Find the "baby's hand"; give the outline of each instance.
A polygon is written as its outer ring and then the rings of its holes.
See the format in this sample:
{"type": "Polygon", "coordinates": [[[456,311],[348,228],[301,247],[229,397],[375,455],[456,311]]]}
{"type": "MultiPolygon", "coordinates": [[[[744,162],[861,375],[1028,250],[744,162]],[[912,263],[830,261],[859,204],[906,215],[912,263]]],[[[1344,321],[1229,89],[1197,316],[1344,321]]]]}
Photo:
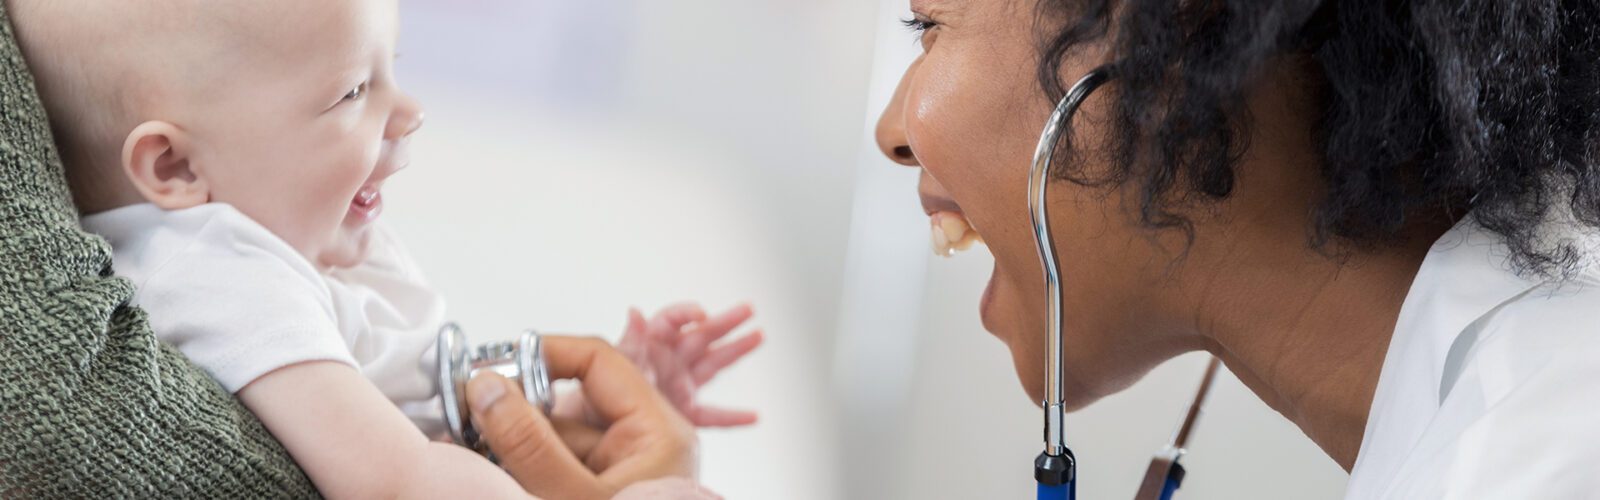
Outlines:
{"type": "Polygon", "coordinates": [[[626,330],[618,346],[658,388],[663,395],[694,425],[705,427],[723,427],[748,425],[756,422],[757,414],[751,411],[702,406],[696,402],[697,391],[725,368],[745,356],[761,344],[764,334],[759,329],[717,345],[712,345],[752,317],[753,311],[749,305],[740,305],[709,318],[699,304],[683,303],[665,308],[648,320],[636,309],[630,310],[626,330]]]}

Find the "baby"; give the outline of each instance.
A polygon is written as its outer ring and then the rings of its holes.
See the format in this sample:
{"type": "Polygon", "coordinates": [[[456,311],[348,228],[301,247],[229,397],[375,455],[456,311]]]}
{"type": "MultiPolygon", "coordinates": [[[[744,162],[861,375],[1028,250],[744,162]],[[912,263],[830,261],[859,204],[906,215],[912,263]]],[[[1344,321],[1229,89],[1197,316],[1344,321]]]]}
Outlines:
{"type": "MultiPolygon", "coordinates": [[[[422,123],[421,107],[394,82],[393,65],[397,23],[397,0],[5,0],[54,125],[83,227],[106,237],[113,247],[115,270],[139,286],[135,301],[147,310],[156,333],[203,367],[254,412],[328,497],[475,497],[523,495],[510,477],[465,448],[427,440],[437,433],[439,406],[429,364],[434,335],[444,320],[443,302],[430,290],[399,242],[379,225],[385,181],[408,165],[407,142],[422,123]]],[[[678,305],[648,319],[631,310],[622,347],[691,421],[700,425],[740,425],[754,422],[754,413],[701,407],[694,402],[695,389],[760,343],[759,331],[715,347],[709,346],[751,317],[748,306],[709,316],[694,305],[678,305]]],[[[581,413],[582,402],[558,401],[558,411],[581,413]]]]}

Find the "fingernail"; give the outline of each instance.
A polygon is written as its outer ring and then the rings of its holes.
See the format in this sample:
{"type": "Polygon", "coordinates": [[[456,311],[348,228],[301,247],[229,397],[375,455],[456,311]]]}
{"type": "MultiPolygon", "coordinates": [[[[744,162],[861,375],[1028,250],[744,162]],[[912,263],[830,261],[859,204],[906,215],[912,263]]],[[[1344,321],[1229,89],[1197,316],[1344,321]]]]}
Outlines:
{"type": "Polygon", "coordinates": [[[479,386],[470,401],[474,414],[481,414],[486,413],[506,392],[506,388],[504,383],[498,380],[486,379],[476,379],[472,382],[479,386]]]}

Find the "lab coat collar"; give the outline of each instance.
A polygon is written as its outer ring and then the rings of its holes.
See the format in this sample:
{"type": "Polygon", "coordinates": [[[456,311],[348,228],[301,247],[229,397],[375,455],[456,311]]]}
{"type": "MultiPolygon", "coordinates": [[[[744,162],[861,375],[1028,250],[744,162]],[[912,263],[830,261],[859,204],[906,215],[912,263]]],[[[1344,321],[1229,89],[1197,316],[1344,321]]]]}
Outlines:
{"type": "MultiPolygon", "coordinates": [[[[1420,267],[1402,307],[1380,375],[1371,408],[1383,410],[1369,413],[1365,433],[1353,473],[1362,477],[1362,482],[1383,485],[1392,484],[1435,419],[1469,352],[1482,339],[1462,334],[1494,311],[1528,293],[1543,293],[1569,286],[1600,286],[1600,268],[1588,264],[1569,281],[1557,285],[1542,276],[1518,273],[1511,267],[1510,250],[1501,237],[1467,217],[1436,241],[1420,267]],[[1373,453],[1374,448],[1381,448],[1383,453],[1373,453]]],[[[1600,243],[1600,239],[1568,233],[1558,235],[1571,238],[1591,253],[1600,243]]],[[[1578,227],[1570,224],[1551,227],[1578,227]]]]}
{"type": "Polygon", "coordinates": [[[1449,351],[1460,335],[1468,326],[1500,305],[1538,286],[1540,281],[1518,275],[1509,265],[1509,248],[1497,237],[1467,216],[1432,245],[1411,286],[1396,322],[1371,406],[1384,412],[1369,412],[1362,443],[1352,472],[1383,484],[1390,483],[1406,457],[1402,455],[1368,453],[1378,442],[1391,451],[1393,443],[1404,442],[1406,450],[1420,440],[1440,405],[1443,396],[1418,398],[1419,394],[1438,394],[1439,382],[1443,379],[1449,351]]]}

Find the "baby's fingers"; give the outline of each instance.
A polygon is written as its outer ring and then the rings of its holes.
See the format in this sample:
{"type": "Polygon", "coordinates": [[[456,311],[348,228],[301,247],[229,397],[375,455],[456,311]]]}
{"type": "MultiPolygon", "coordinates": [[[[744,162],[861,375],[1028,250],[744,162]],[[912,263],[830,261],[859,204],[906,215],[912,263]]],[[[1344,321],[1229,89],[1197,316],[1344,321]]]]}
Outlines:
{"type": "Polygon", "coordinates": [[[628,318],[625,327],[625,336],[633,336],[642,335],[646,330],[646,326],[648,321],[642,313],[637,307],[630,307],[628,311],[628,318]]]}
{"type": "Polygon", "coordinates": [[[697,386],[704,385],[716,376],[719,372],[748,354],[761,345],[764,339],[764,332],[758,330],[749,334],[715,347],[694,363],[691,369],[691,374],[697,386]]]}
{"type": "Polygon", "coordinates": [[[699,304],[691,302],[685,302],[667,306],[655,314],[649,322],[649,330],[651,334],[656,335],[668,334],[675,335],[682,331],[684,327],[691,324],[705,322],[707,318],[707,314],[699,304]]]}
{"type": "Polygon", "coordinates": [[[710,344],[723,337],[750,319],[754,314],[752,306],[746,304],[742,304],[706,319],[685,335],[678,349],[680,356],[684,359],[692,360],[697,359],[704,355],[710,344]]]}
{"type": "Polygon", "coordinates": [[[636,364],[641,364],[650,350],[650,332],[645,328],[649,321],[645,321],[645,314],[638,313],[638,308],[627,308],[627,325],[622,326],[622,339],[616,343],[616,349],[626,355],[628,359],[636,364]]]}
{"type": "Polygon", "coordinates": [[[744,426],[754,424],[758,419],[757,413],[753,411],[728,409],[715,407],[699,406],[693,410],[689,416],[690,421],[697,427],[727,427],[744,426]]]}

